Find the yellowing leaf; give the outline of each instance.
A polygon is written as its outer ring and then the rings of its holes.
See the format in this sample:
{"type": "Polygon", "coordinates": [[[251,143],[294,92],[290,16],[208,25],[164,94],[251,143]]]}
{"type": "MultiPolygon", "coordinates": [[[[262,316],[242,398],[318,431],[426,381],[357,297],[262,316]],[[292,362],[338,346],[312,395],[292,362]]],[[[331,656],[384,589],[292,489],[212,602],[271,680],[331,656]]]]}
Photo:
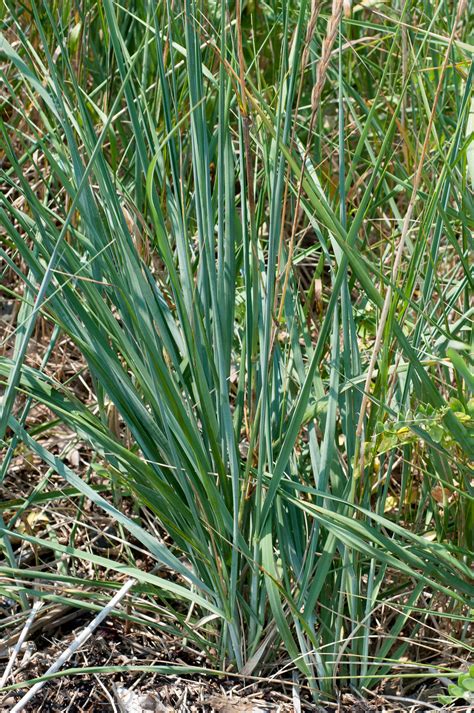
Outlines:
{"type": "Polygon", "coordinates": [[[397,509],[398,505],[398,498],[394,496],[388,496],[386,499],[384,508],[384,512],[389,512],[394,510],[397,509]]]}

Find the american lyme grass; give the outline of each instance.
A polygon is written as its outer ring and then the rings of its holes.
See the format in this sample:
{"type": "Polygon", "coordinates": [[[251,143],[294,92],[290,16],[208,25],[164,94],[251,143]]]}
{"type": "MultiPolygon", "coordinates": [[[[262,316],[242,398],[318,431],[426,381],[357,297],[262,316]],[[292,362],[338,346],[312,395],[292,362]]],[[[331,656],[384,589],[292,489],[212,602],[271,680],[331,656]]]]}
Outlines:
{"type": "MultiPolygon", "coordinates": [[[[26,504],[10,502],[2,509],[4,594],[27,608],[33,580],[35,595],[48,600],[50,580],[74,591],[76,606],[99,607],[124,573],[137,580],[128,617],[138,626],[150,625],[143,612],[156,612],[155,625],[205,651],[210,668],[253,676],[295,672],[314,695],[329,696],[339,687],[370,688],[394,670],[428,670],[428,651],[439,667],[448,650],[468,663],[472,650],[474,491],[470,461],[474,453],[470,251],[474,218],[473,109],[474,43],[469,9],[464,2],[409,0],[397,2],[239,2],[71,0],[16,3],[5,0],[2,18],[1,221],[3,272],[23,284],[17,319],[0,364],[3,393],[0,427],[4,447],[3,480],[14,452],[23,446],[63,479],[66,493],[90,500],[114,519],[128,549],[127,564],[51,537],[19,530],[15,512],[26,504]],[[94,452],[87,479],[45,445],[28,420],[29,407],[40,402],[94,452]],[[87,593],[68,569],[21,568],[14,549],[18,538],[103,571],[87,593]],[[79,349],[90,377],[91,399],[78,398],[74,380],[62,384],[45,369],[58,339],[65,336],[79,349]],[[39,320],[51,327],[53,338],[40,368],[27,363],[28,347],[39,320]],[[136,542],[156,562],[148,573],[135,564],[136,542]],[[120,505],[131,495],[137,505],[132,518],[120,505]]],[[[53,510],[62,491],[35,489],[25,507],[41,502],[53,510]]]]}

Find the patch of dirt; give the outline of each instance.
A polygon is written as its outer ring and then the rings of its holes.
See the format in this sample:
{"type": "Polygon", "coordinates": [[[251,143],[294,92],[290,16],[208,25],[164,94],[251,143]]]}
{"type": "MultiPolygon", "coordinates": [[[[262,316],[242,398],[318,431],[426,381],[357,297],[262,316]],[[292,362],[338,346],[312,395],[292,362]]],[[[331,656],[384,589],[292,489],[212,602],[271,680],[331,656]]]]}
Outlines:
{"type": "MultiPolygon", "coordinates": [[[[164,676],[149,672],[130,671],[102,675],[90,674],[60,677],[46,684],[24,711],[28,713],[92,713],[96,711],[117,711],[128,713],[154,712],[211,713],[257,713],[272,712],[289,713],[295,709],[291,698],[282,691],[274,690],[270,684],[249,684],[227,677],[217,678],[198,676],[164,676]]],[[[114,620],[105,623],[67,664],[67,668],[81,668],[95,666],[109,666],[183,664],[190,656],[188,651],[180,650],[179,642],[170,640],[162,641],[144,638],[142,630],[127,632],[123,622],[114,620]]],[[[74,619],[64,619],[53,635],[47,635],[47,629],[23,647],[13,680],[18,683],[41,675],[59,656],[90,619],[91,614],[79,615],[74,619]]],[[[1,710],[8,711],[19,699],[21,694],[15,692],[4,696],[1,710]]],[[[315,710],[313,705],[303,699],[299,702],[301,711],[315,710]]]]}

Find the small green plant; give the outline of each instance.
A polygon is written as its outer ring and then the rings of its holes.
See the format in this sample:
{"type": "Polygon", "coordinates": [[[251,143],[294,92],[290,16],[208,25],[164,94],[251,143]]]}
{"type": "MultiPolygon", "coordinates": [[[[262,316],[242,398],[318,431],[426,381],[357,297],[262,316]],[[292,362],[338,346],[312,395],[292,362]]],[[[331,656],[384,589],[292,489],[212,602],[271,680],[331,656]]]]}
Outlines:
{"type": "Polygon", "coordinates": [[[471,665],[468,672],[462,673],[459,675],[457,684],[455,683],[448,685],[448,691],[449,695],[439,695],[438,698],[439,702],[444,705],[451,705],[461,698],[469,704],[474,704],[474,665],[471,665]]]}

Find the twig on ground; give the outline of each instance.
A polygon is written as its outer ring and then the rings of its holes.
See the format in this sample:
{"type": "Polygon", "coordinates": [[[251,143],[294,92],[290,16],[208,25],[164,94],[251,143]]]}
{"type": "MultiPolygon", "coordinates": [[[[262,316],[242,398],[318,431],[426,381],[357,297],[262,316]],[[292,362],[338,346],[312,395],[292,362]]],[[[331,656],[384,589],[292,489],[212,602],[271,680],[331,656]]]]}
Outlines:
{"type": "Polygon", "coordinates": [[[104,694],[109,702],[112,708],[113,713],[119,713],[119,711],[116,705],[113,697],[109,692],[105,686],[97,675],[93,675],[96,680],[98,684],[102,689],[104,692],[104,694]]]}
{"type": "MultiPolygon", "coordinates": [[[[92,622],[87,625],[57,660],[56,662],[51,665],[45,674],[47,676],[56,673],[69,659],[88,639],[100,624],[126,595],[131,588],[136,583],[136,579],[129,579],[115,595],[110,601],[99,613],[92,622]]],[[[12,709],[10,713],[20,713],[31,700],[48,681],[44,680],[35,684],[20,700],[12,709]]]]}
{"type": "Polygon", "coordinates": [[[43,605],[43,601],[37,600],[34,603],[30,613],[26,621],[16,644],[13,649],[11,656],[7,664],[3,674],[0,680],[0,688],[4,687],[11,672],[19,652],[38,612],[43,605]]]}

